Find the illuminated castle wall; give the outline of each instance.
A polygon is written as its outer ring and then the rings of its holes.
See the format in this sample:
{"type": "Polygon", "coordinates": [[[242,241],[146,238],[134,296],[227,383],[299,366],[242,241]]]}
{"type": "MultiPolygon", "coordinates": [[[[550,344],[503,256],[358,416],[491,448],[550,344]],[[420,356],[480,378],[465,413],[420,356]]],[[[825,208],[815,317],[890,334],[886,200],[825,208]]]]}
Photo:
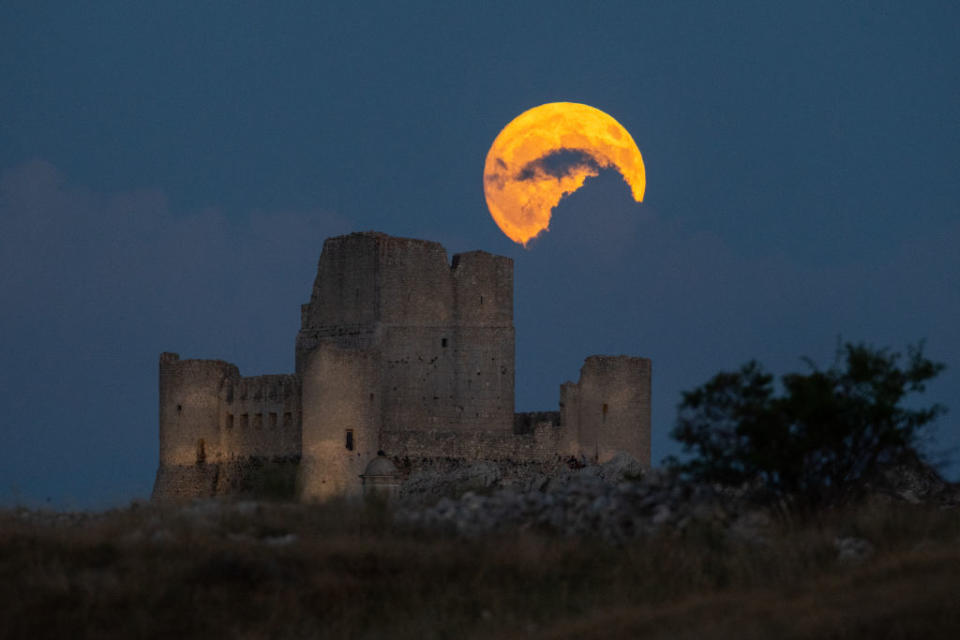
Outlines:
{"type": "Polygon", "coordinates": [[[479,251],[455,255],[450,263],[442,246],[435,242],[397,238],[378,233],[357,233],[326,240],[309,303],[302,305],[294,374],[244,377],[229,362],[182,359],[168,352],[160,356],[160,463],[153,495],[159,499],[256,491],[261,483],[290,480],[288,489],[307,499],[360,493],[360,475],[378,453],[391,458],[403,476],[441,460],[490,460],[508,467],[515,464],[556,466],[572,458],[604,461],[621,449],[650,466],[650,360],[623,356],[590,356],[582,368],[580,382],[562,385],[560,412],[514,414],[513,260],[479,251]]]}

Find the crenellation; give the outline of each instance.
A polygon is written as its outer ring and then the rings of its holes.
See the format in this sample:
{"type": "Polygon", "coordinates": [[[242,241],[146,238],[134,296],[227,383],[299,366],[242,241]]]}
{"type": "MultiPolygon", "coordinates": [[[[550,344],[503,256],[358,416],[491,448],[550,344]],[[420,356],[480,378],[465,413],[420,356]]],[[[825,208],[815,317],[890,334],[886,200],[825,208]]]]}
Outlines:
{"type": "Polygon", "coordinates": [[[301,499],[322,499],[338,495],[360,495],[363,470],[380,454],[402,463],[405,470],[430,467],[440,460],[487,460],[502,465],[548,467],[582,459],[605,460],[621,449],[650,464],[650,361],[642,358],[592,356],[586,360],[579,381],[561,385],[559,411],[514,414],[515,332],[513,325],[513,260],[481,251],[455,254],[450,262],[440,243],[362,232],[325,240],[309,301],[300,307],[301,327],[295,342],[295,373],[242,377],[236,366],[220,360],[183,360],[169,351],[160,355],[160,467],[154,492],[157,499],[245,492],[264,483],[264,474],[279,474],[292,493],[295,474],[301,499]]]}

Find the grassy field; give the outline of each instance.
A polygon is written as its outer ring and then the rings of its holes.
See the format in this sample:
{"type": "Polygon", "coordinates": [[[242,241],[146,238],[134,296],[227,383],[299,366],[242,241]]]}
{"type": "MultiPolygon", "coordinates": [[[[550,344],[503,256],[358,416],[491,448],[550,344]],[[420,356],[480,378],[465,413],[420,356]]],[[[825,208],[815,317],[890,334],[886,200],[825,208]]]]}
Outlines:
{"type": "Polygon", "coordinates": [[[960,635],[960,510],[880,502],[799,522],[777,524],[762,545],[731,542],[720,530],[692,530],[684,536],[665,535],[617,548],[586,539],[559,539],[532,532],[470,540],[397,530],[383,506],[261,504],[240,502],[174,508],[145,505],[99,514],[59,514],[16,510],[0,511],[0,638],[315,638],[585,638],[946,638],[960,635]],[[839,561],[834,539],[845,535],[870,540],[876,551],[863,561],[839,561]]]}

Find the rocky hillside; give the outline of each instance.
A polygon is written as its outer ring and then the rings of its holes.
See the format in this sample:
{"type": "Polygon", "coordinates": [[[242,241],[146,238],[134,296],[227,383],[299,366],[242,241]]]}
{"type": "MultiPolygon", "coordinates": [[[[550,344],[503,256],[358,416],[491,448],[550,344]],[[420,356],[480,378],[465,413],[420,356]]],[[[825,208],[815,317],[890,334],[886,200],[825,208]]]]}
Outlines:
{"type": "MultiPolygon", "coordinates": [[[[591,536],[614,544],[664,532],[681,536],[690,528],[721,530],[734,539],[761,544],[775,519],[787,510],[787,505],[759,501],[757,487],[732,488],[685,482],[660,469],[645,473],[637,460],[622,452],[606,463],[526,478],[521,482],[506,483],[491,463],[468,465],[447,476],[429,475],[412,478],[401,497],[395,516],[398,523],[409,528],[443,531],[472,536],[526,529],[563,536],[591,536]]],[[[954,506],[960,503],[960,487],[945,482],[934,470],[918,462],[889,469],[870,489],[875,499],[954,506]]]]}
{"type": "Polygon", "coordinates": [[[59,513],[22,509],[0,510],[0,640],[8,638],[454,638],[705,638],[768,639],[957,637],[960,633],[960,517],[955,488],[915,472],[894,474],[863,504],[799,519],[752,505],[746,492],[683,484],[661,472],[642,475],[628,458],[605,465],[540,476],[505,478],[489,466],[460,468],[454,488],[420,476],[398,503],[308,505],[278,502],[208,500],[177,506],[141,504],[103,513],[59,513]]]}

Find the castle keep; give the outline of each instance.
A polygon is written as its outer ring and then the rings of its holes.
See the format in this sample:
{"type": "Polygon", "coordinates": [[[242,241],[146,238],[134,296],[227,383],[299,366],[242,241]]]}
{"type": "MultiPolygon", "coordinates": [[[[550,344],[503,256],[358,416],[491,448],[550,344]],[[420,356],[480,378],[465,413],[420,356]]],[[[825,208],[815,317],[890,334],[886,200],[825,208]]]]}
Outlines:
{"type": "Polygon", "coordinates": [[[332,238],[325,241],[309,302],[301,307],[301,328],[296,339],[295,373],[242,378],[236,366],[220,360],[181,360],[176,353],[161,353],[159,365],[159,465],[153,497],[164,499],[228,494],[263,489],[263,484],[278,483],[305,500],[361,493],[363,480],[392,476],[396,483],[420,469],[434,469],[464,461],[491,461],[505,470],[547,468],[580,460],[603,462],[622,450],[650,466],[650,360],[623,356],[589,356],[577,381],[561,385],[559,411],[514,414],[513,262],[508,258],[477,251],[455,255],[450,263],[441,244],[368,232],[332,238]]]}

